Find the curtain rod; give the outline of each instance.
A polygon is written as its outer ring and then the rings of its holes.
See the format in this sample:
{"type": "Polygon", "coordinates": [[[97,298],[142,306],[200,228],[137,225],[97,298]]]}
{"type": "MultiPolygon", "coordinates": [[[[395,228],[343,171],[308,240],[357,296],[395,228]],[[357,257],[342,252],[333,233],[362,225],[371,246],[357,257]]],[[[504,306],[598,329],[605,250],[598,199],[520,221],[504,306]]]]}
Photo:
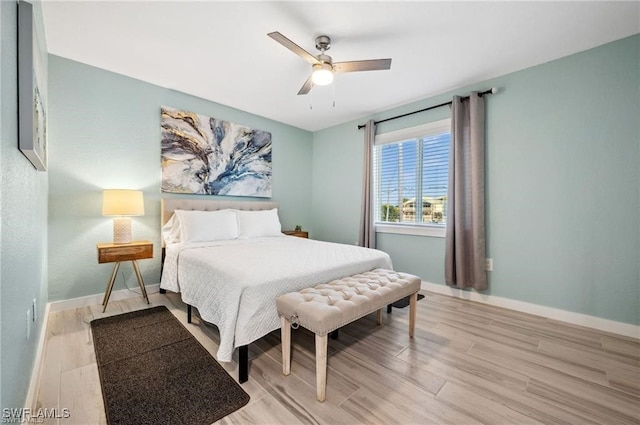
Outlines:
{"type": "MultiPolygon", "coordinates": [[[[452,104],[452,100],[447,102],[443,103],[422,109],[415,111],[396,116],[377,121],[374,122],[375,125],[388,121],[394,120],[400,118],[418,113],[423,112],[452,104]]],[[[480,96],[497,93],[498,89],[494,86],[493,88],[480,92],[479,95],[480,96]]],[[[366,125],[358,125],[358,130],[363,129],[366,125]]],[[[464,96],[462,100],[470,98],[468,96],[464,96]]]]}

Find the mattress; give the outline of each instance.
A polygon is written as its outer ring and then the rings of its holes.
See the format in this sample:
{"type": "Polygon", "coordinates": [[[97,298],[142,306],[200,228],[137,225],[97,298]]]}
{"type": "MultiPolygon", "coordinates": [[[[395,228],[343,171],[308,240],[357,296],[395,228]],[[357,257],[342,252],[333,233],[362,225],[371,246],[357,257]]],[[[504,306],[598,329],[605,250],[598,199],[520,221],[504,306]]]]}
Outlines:
{"type": "Polygon", "coordinates": [[[271,237],[192,244],[177,243],[167,246],[163,272],[160,288],[180,292],[183,301],[197,308],[202,319],[217,326],[220,333],[220,344],[217,354],[218,361],[230,361],[235,348],[252,342],[280,327],[275,301],[278,296],[347,276],[379,268],[393,269],[389,255],[379,250],[312,240],[284,235],[280,237],[271,237]]]}

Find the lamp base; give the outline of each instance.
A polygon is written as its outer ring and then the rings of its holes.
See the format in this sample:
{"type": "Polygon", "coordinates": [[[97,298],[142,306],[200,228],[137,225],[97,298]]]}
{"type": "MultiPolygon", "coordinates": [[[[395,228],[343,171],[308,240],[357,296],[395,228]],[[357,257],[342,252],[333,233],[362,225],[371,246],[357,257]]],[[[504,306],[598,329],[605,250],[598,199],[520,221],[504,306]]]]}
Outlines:
{"type": "Polygon", "coordinates": [[[127,244],[132,242],[131,234],[131,218],[127,217],[123,217],[119,218],[113,218],[113,244],[127,244]]]}

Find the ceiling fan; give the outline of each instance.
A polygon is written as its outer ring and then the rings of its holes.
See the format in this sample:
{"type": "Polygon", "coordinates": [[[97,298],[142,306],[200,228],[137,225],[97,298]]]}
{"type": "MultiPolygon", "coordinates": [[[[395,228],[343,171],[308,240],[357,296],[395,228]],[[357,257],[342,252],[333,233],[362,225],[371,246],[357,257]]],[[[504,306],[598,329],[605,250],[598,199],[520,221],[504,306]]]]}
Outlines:
{"type": "Polygon", "coordinates": [[[312,65],[312,73],[300,89],[297,95],[304,95],[308,94],[314,85],[328,85],[333,81],[334,73],[355,72],[361,71],[388,70],[391,66],[391,59],[382,59],[339,62],[333,63],[331,56],[324,54],[331,46],[331,40],[328,36],[324,35],[319,36],[315,39],[316,47],[321,53],[316,56],[311,54],[277,31],[266,34],[282,45],[301,57],[312,65]]]}

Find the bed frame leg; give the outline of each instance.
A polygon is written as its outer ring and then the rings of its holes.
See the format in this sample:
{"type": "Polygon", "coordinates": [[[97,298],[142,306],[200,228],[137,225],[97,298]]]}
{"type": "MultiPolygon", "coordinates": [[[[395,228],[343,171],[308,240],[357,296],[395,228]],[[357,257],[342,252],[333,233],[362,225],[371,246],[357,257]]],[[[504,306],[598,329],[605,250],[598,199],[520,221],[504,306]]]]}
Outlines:
{"type": "Polygon", "coordinates": [[[187,305],[187,323],[192,323],[192,307],[191,305],[187,305]]]}
{"type": "Polygon", "coordinates": [[[161,288],[159,290],[160,295],[161,294],[166,294],[166,290],[161,288]]]}
{"type": "Polygon", "coordinates": [[[248,381],[248,345],[244,345],[239,347],[238,346],[239,352],[239,383],[243,383],[248,381]]]}
{"type": "Polygon", "coordinates": [[[392,312],[392,304],[388,304],[387,307],[387,314],[391,314],[392,312]]]}

